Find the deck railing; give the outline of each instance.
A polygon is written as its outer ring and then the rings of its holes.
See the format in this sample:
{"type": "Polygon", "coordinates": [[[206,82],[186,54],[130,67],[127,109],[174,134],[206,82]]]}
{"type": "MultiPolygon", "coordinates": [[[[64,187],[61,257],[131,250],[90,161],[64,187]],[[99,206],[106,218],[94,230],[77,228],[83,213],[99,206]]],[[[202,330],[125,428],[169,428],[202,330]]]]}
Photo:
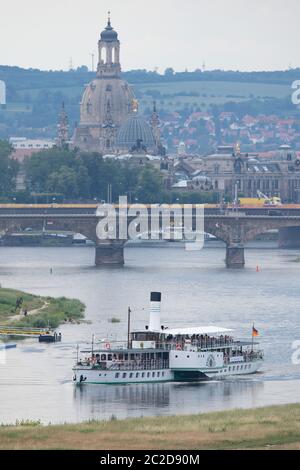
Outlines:
{"type": "Polygon", "coordinates": [[[118,361],[112,364],[111,365],[108,369],[109,370],[147,370],[164,369],[168,369],[169,367],[169,361],[167,360],[148,360],[144,361],[123,361],[125,362],[118,361]]]}
{"type": "Polygon", "coordinates": [[[179,349],[186,350],[191,347],[201,351],[208,350],[222,348],[222,349],[231,347],[235,345],[238,347],[240,343],[233,340],[221,340],[205,339],[203,340],[192,340],[189,342],[177,340],[178,341],[167,341],[162,343],[158,343],[157,346],[158,349],[173,350],[179,349]]]}
{"type": "Polygon", "coordinates": [[[240,361],[231,361],[232,358],[239,357],[242,359],[243,357],[243,362],[252,362],[258,360],[263,359],[263,351],[252,351],[250,352],[246,352],[238,356],[230,355],[232,356],[224,356],[224,365],[230,364],[234,365],[235,363],[242,362],[242,360],[240,361]]]}
{"type": "Polygon", "coordinates": [[[77,366],[91,366],[95,369],[102,370],[117,370],[115,371],[122,370],[148,370],[165,369],[169,369],[169,360],[146,360],[134,361],[130,360],[124,361],[116,360],[108,366],[107,366],[106,362],[98,362],[94,363],[86,361],[78,361],[77,366]]]}

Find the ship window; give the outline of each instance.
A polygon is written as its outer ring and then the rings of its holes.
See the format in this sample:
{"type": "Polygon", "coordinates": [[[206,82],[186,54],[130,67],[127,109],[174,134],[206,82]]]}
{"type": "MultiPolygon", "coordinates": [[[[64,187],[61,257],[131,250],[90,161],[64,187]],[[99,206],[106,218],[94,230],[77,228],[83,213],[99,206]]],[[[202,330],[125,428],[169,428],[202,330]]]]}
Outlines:
{"type": "Polygon", "coordinates": [[[187,358],[190,358],[189,354],[188,356],[187,354],[187,358]]]}
{"type": "Polygon", "coordinates": [[[152,372],[152,377],[155,377],[155,372],[152,372]]]}
{"type": "Polygon", "coordinates": [[[147,375],[148,379],[150,376],[150,372],[148,372],[147,375]]]}
{"type": "Polygon", "coordinates": [[[157,377],[160,377],[160,372],[157,372],[157,377]]]}
{"type": "Polygon", "coordinates": [[[162,373],[163,378],[165,375],[164,370],[162,373]]]}
{"type": "Polygon", "coordinates": [[[136,378],[140,377],[139,376],[139,373],[136,373],[136,378]]]}
{"type": "Polygon", "coordinates": [[[99,377],[101,377],[101,373],[100,372],[99,377]]]}
{"type": "Polygon", "coordinates": [[[227,369],[225,369],[224,371],[226,374],[227,370],[227,369]]]}
{"type": "Polygon", "coordinates": [[[243,368],[243,366],[241,366],[241,371],[243,368]]]}
{"type": "Polygon", "coordinates": [[[145,374],[144,371],[141,375],[143,379],[145,375],[145,374]]]}
{"type": "Polygon", "coordinates": [[[115,378],[118,378],[119,377],[119,373],[116,373],[115,376],[115,378]]]}
{"type": "Polygon", "coordinates": [[[106,359],[106,354],[102,354],[101,357],[101,361],[105,361],[106,359]]]}
{"type": "Polygon", "coordinates": [[[132,378],[133,377],[133,373],[130,373],[129,376],[129,378],[132,378]]]}
{"type": "Polygon", "coordinates": [[[233,366],[232,370],[235,371],[235,366],[233,366]]]}
{"type": "Polygon", "coordinates": [[[128,374],[124,373],[123,374],[123,378],[126,378],[126,375],[128,374]]]}
{"type": "Polygon", "coordinates": [[[229,367],[229,371],[231,371],[231,367],[229,367]]]}
{"type": "Polygon", "coordinates": [[[110,362],[112,359],[112,354],[108,354],[107,358],[110,362]]]}
{"type": "Polygon", "coordinates": [[[178,358],[178,355],[175,355],[175,358],[178,358]]]}

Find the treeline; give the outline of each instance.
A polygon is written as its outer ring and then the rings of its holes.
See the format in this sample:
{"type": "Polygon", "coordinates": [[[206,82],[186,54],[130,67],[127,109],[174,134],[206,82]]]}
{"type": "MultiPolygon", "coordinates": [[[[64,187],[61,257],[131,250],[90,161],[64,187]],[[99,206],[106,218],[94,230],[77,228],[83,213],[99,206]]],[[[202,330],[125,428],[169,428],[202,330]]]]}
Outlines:
{"type": "Polygon", "coordinates": [[[64,200],[83,200],[87,201],[100,200],[107,200],[107,192],[109,184],[112,189],[112,200],[117,202],[119,195],[127,195],[130,200],[157,202],[161,196],[164,189],[161,174],[151,166],[139,167],[131,166],[114,159],[103,159],[101,155],[96,153],[84,153],[70,150],[53,149],[35,154],[25,162],[26,184],[28,193],[53,193],[63,195],[64,200]]]}
{"type": "Polygon", "coordinates": [[[112,159],[103,159],[100,154],[57,149],[52,149],[35,154],[25,162],[26,182],[28,194],[36,193],[62,195],[64,201],[107,201],[108,186],[112,187],[112,202],[118,202],[119,196],[127,196],[130,203],[138,202],[143,203],[173,203],[177,202],[186,203],[216,202],[217,195],[213,193],[199,193],[189,194],[166,190],[161,172],[150,164],[145,166],[138,166],[112,159]]]}
{"type": "Polygon", "coordinates": [[[130,203],[138,202],[143,203],[191,203],[216,202],[218,196],[214,193],[194,193],[190,194],[166,190],[161,172],[151,165],[137,166],[122,162],[115,159],[105,159],[98,153],[79,152],[74,150],[56,148],[36,153],[25,161],[22,168],[18,162],[10,157],[14,152],[8,142],[0,140],[0,203],[12,202],[21,203],[48,202],[86,202],[107,201],[108,187],[111,186],[112,202],[118,202],[119,196],[127,196],[130,203]],[[26,186],[25,190],[17,192],[16,187],[17,176],[20,169],[24,170],[26,186]]]}
{"type": "MultiPolygon", "coordinates": [[[[218,81],[241,82],[283,84],[289,84],[300,78],[300,68],[297,68],[284,71],[266,71],[252,72],[230,71],[219,70],[203,71],[199,69],[192,71],[175,72],[172,68],[168,67],[162,75],[155,71],[148,71],[144,69],[127,71],[122,73],[124,79],[133,84],[165,82],[196,81],[218,81]]],[[[3,66],[0,65],[0,80],[7,81],[8,89],[11,87],[19,90],[70,87],[82,87],[91,80],[95,76],[95,72],[90,72],[86,66],[82,66],[75,70],[69,71],[43,71],[36,69],[24,69],[19,67],[3,66]]]]}
{"type": "Polygon", "coordinates": [[[299,118],[300,114],[299,110],[295,106],[292,102],[290,96],[283,98],[269,98],[261,99],[255,98],[244,101],[236,101],[230,100],[222,105],[211,105],[210,110],[216,117],[222,112],[233,112],[240,119],[247,114],[254,116],[257,116],[261,114],[282,116],[285,115],[294,115],[295,118],[299,118]]]}

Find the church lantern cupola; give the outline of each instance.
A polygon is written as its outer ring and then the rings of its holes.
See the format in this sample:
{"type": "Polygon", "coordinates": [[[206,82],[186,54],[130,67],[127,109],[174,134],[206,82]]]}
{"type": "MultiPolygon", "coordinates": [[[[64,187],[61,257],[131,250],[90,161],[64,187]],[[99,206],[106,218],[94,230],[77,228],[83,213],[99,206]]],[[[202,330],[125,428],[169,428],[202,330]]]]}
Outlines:
{"type": "Polygon", "coordinates": [[[99,77],[107,76],[105,77],[119,77],[121,72],[120,59],[120,42],[118,39],[118,34],[111,25],[110,12],[108,14],[108,20],[106,28],[101,32],[99,43],[98,41],[99,59],[97,73],[99,77]]]}

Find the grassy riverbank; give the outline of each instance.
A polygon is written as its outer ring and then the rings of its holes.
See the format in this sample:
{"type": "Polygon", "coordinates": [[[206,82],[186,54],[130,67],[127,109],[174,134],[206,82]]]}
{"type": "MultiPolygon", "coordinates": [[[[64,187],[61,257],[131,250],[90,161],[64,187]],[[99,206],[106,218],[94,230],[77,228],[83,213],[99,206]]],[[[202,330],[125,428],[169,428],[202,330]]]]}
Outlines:
{"type": "Polygon", "coordinates": [[[284,406],[271,407],[247,410],[235,410],[223,412],[188,416],[178,416],[121,420],[112,420],[108,422],[91,422],[74,425],[48,426],[42,426],[38,423],[18,423],[14,426],[0,426],[0,449],[123,449],[129,450],[138,449],[148,450],[153,449],[165,450],[170,449],[196,450],[205,449],[300,449],[300,405],[288,405],[284,406]]]}
{"type": "Polygon", "coordinates": [[[85,304],[76,299],[68,299],[64,297],[59,298],[45,297],[38,296],[12,289],[0,288],[0,323],[19,326],[44,327],[49,325],[53,328],[57,328],[62,323],[72,321],[78,321],[84,317],[85,304]],[[26,318],[23,313],[26,309],[28,313],[26,318]],[[18,299],[22,299],[22,303],[18,306],[18,299]]]}

